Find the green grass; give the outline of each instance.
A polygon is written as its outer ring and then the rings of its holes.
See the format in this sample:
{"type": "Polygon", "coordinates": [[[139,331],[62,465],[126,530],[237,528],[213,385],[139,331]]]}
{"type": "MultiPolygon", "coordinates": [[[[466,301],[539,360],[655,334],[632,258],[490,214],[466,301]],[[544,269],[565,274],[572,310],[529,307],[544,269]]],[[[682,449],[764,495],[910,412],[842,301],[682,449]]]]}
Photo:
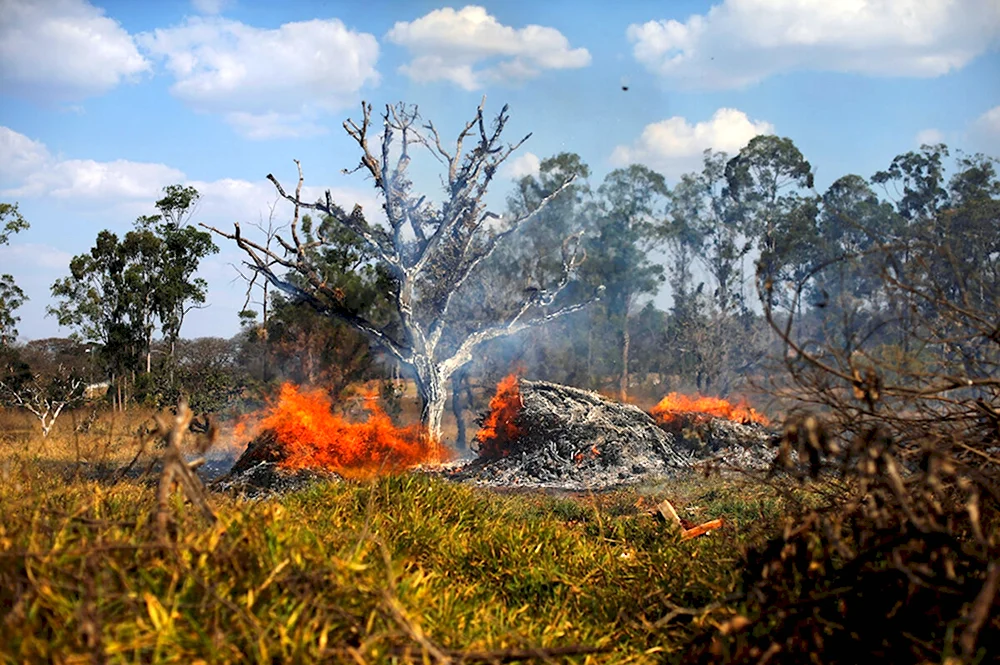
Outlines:
{"type": "Polygon", "coordinates": [[[742,549],[778,529],[782,509],[776,496],[746,481],[700,479],[600,494],[554,497],[539,493],[500,493],[415,474],[380,478],[374,481],[317,484],[301,492],[253,503],[219,495],[211,497],[220,521],[211,527],[178,499],[173,507],[177,528],[170,546],[160,546],[155,538],[153,488],[132,482],[104,485],[51,473],[38,456],[15,457],[0,488],[0,608],[0,662],[92,662],[97,653],[108,662],[397,662],[430,658],[435,647],[464,651],[583,645],[606,648],[603,653],[575,657],[576,662],[661,662],[677,655],[701,623],[722,620],[718,613],[661,620],[676,607],[700,607],[724,597],[738,587],[742,549]],[[724,516],[727,526],[708,536],[681,543],[677,532],[636,505],[641,496],[646,505],[666,496],[693,522],[724,516]]]}

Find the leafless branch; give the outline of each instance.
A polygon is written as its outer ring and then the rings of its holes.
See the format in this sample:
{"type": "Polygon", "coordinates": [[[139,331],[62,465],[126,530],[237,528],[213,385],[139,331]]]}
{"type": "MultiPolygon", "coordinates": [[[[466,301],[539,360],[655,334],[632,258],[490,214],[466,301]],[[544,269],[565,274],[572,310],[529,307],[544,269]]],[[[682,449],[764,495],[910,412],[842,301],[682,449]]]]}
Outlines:
{"type": "MultiPolygon", "coordinates": [[[[180,485],[187,499],[193,503],[210,523],[215,523],[216,517],[209,504],[204,487],[194,470],[205,462],[203,457],[189,462],[185,461],[181,447],[184,435],[189,429],[193,415],[183,397],[179,402],[175,414],[163,413],[154,417],[157,427],[155,435],[163,442],[165,449],[163,456],[163,469],[157,490],[157,528],[161,538],[165,541],[169,522],[169,499],[175,483],[180,485]]],[[[205,452],[215,439],[216,433],[214,428],[210,428],[209,432],[199,447],[199,452],[205,452]]]]}

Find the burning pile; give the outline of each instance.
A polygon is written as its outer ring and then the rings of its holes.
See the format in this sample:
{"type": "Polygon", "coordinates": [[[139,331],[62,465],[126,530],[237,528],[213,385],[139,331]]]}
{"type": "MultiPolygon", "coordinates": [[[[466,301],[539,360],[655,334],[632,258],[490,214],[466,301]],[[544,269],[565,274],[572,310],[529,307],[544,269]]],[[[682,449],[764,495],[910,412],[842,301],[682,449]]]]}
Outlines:
{"type": "Polygon", "coordinates": [[[670,476],[703,458],[718,457],[748,467],[764,467],[773,455],[766,450],[771,435],[765,417],[745,404],[735,405],[719,398],[693,398],[671,393],[648,414],[637,407],[612,401],[595,393],[556,384],[520,379],[512,375],[501,381],[477,436],[478,458],[452,475],[457,479],[492,485],[550,486],[571,489],[599,488],[636,482],[652,476],[670,476]]]}
{"type": "Polygon", "coordinates": [[[721,398],[711,397],[691,397],[673,392],[665,397],[655,406],[651,410],[651,414],[663,423],[687,420],[697,422],[706,422],[712,418],[722,418],[744,424],[755,423],[765,426],[769,425],[768,419],[744,402],[735,404],[721,398]]]}
{"type": "Polygon", "coordinates": [[[478,436],[479,457],[452,475],[457,480],[470,480],[480,484],[512,486],[551,486],[572,489],[600,488],[632,482],[651,476],[671,475],[689,465],[690,457],[676,450],[672,438],[647,414],[637,407],[608,400],[595,393],[547,382],[524,380],[511,376],[500,383],[478,436]]]}
{"type": "Polygon", "coordinates": [[[773,457],[773,452],[767,448],[772,435],[767,418],[745,402],[735,403],[716,397],[692,397],[672,392],[651,409],[651,413],[663,429],[675,436],[681,445],[699,457],[720,457],[733,464],[747,468],[765,468],[773,457]]]}
{"type": "Polygon", "coordinates": [[[249,486],[257,487],[271,483],[284,486],[291,477],[306,479],[318,476],[368,477],[381,473],[397,472],[435,459],[437,452],[424,429],[418,426],[398,429],[377,404],[377,394],[364,395],[368,418],[366,422],[353,423],[332,412],[331,398],[323,390],[301,390],[287,382],[281,388],[278,400],[259,415],[259,421],[253,429],[255,435],[228,475],[217,483],[224,488],[249,486]]]}

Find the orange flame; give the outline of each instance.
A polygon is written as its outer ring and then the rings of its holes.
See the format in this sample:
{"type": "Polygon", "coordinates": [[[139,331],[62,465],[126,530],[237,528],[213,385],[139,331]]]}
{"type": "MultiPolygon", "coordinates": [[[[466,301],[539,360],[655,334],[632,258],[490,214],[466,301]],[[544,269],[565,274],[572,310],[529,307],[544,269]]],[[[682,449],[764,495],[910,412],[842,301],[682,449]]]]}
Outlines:
{"type": "Polygon", "coordinates": [[[509,444],[521,434],[515,421],[523,405],[516,374],[510,374],[499,383],[495,395],[490,399],[488,415],[476,437],[479,447],[479,456],[489,458],[497,458],[507,456],[510,452],[509,444]]]}
{"type": "Polygon", "coordinates": [[[698,418],[717,417],[744,423],[757,423],[763,425],[769,425],[769,421],[765,416],[749,406],[745,401],[735,404],[721,398],[696,396],[692,397],[673,392],[665,397],[655,406],[651,410],[651,414],[662,423],[668,423],[680,417],[686,416],[698,418]]]}
{"type": "Polygon", "coordinates": [[[398,429],[376,403],[377,395],[373,392],[365,395],[365,408],[369,414],[367,422],[352,423],[331,412],[331,399],[324,390],[300,390],[290,382],[281,386],[278,402],[270,406],[256,429],[274,431],[277,440],[285,449],[287,456],[280,464],[287,468],[324,468],[349,477],[370,477],[379,473],[397,471],[425,462],[436,461],[439,455],[425,428],[417,425],[398,429]]]}

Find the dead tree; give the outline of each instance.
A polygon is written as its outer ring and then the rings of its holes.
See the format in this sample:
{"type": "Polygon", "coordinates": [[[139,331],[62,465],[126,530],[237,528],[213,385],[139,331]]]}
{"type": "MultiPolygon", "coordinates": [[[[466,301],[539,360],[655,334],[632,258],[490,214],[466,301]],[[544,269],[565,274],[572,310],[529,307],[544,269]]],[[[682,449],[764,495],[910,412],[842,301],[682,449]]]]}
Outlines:
{"type": "Polygon", "coordinates": [[[248,255],[247,266],[293,298],[354,327],[411,372],[422,404],[421,420],[434,440],[438,440],[446,401],[445,384],[455,372],[472,360],[474,350],[483,343],[579,310],[597,299],[601,291],[571,303],[555,302],[583,258],[578,236],[570,236],[563,243],[561,276],[552,286],[527,293],[504,320],[476,325],[457,320],[455,297],[497,247],[572,183],[572,176],[541,201],[537,207],[513,218],[503,218],[487,210],[483,200],[501,164],[531,136],[512,144],[501,143],[501,136],[509,117],[505,105],[489,128],[483,116],[483,100],[474,118],[465,125],[452,148],[446,147],[432,122],[421,125],[416,106],[386,106],[379,150],[370,149],[371,105],[362,103],[363,119],[360,126],[348,118],[343,127],[363,152],[359,166],[344,173],[363,171],[373,179],[385,212],[386,224],[370,224],[357,204],[349,215],[333,202],[328,189],[323,200],[311,204],[300,199],[303,182],[301,164],[296,160],[299,178],[294,195],[288,194],[273,175],[268,175],[281,197],[295,205],[290,237],[278,236],[279,251],[243,236],[238,223],[231,234],[207,226],[214,232],[235,242],[248,255]],[[354,233],[393,280],[391,292],[387,294],[395,318],[389,325],[379,325],[343,304],[343,294],[326,284],[313,250],[325,245],[322,233],[312,242],[301,242],[299,231],[301,209],[316,211],[354,233]],[[412,193],[407,172],[415,146],[425,149],[447,168],[444,203],[435,205],[412,193]],[[452,339],[460,329],[460,341],[452,339]]]}
{"type": "Polygon", "coordinates": [[[84,399],[84,379],[74,376],[64,376],[64,368],[60,366],[54,376],[46,377],[40,374],[33,374],[29,380],[20,385],[0,380],[0,398],[6,398],[7,403],[24,408],[35,416],[40,422],[43,438],[47,438],[59,416],[66,407],[72,407],[84,399]]]}

